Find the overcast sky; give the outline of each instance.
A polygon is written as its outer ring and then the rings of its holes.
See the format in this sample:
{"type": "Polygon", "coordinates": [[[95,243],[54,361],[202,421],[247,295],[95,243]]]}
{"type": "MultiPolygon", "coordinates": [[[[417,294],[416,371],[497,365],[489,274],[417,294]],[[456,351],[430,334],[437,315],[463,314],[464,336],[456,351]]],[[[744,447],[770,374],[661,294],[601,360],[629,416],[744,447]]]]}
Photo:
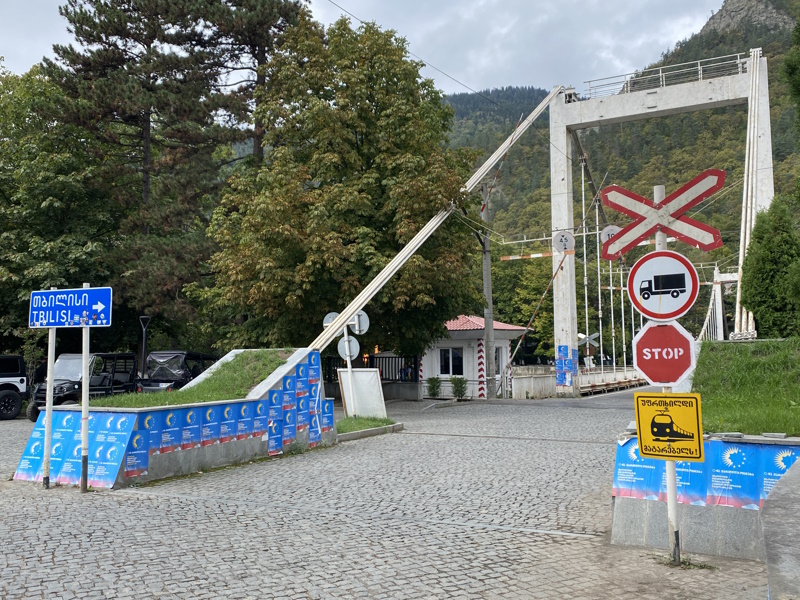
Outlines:
{"type": "MultiPolygon", "coordinates": [[[[342,7],[360,19],[375,22],[385,29],[393,29],[408,40],[411,52],[470,88],[478,90],[507,86],[533,86],[549,89],[558,84],[573,85],[580,91],[584,81],[631,72],[658,60],[662,52],[696,32],[721,5],[723,0],[472,0],[334,0],[342,7]]],[[[73,40],[66,30],[66,21],[57,13],[62,0],[0,0],[0,52],[6,68],[15,73],[24,73],[45,55],[52,56],[53,43],[68,43],[73,40]]],[[[310,0],[314,18],[328,24],[336,20],[343,12],[329,0],[310,0]]],[[[449,93],[470,91],[432,68],[425,68],[423,74],[434,79],[438,87],[449,93]]]]}

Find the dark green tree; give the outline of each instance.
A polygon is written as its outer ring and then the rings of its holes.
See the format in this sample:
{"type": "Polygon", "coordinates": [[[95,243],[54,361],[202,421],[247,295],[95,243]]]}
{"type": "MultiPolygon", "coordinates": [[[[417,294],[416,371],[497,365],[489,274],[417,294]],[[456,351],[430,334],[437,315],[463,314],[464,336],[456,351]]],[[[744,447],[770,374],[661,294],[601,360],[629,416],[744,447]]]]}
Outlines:
{"type": "Polygon", "coordinates": [[[282,37],[288,27],[296,24],[308,0],[215,0],[207,6],[206,19],[213,24],[215,34],[214,43],[220,62],[221,79],[219,83],[220,89],[230,96],[229,108],[240,121],[249,123],[253,128],[241,128],[243,135],[252,137],[252,152],[256,164],[261,164],[264,156],[263,144],[264,134],[263,124],[258,120],[252,121],[252,112],[258,108],[260,100],[253,92],[267,83],[264,67],[281,42],[282,37]]]}
{"type": "Polygon", "coordinates": [[[41,75],[39,67],[22,76],[16,76],[0,69],[0,289],[0,349],[18,349],[26,335],[30,291],[52,287],[78,287],[84,282],[100,285],[109,277],[105,257],[118,238],[116,232],[123,214],[118,205],[108,199],[103,188],[97,186],[95,175],[101,164],[94,157],[98,144],[82,135],[81,128],[39,115],[58,113],[66,100],[60,90],[41,75]]]}
{"type": "Polygon", "coordinates": [[[199,278],[199,268],[213,249],[203,233],[212,207],[220,158],[213,153],[232,131],[217,120],[226,114],[227,96],[213,92],[220,75],[218,55],[212,43],[213,27],[197,27],[196,17],[208,8],[208,0],[173,2],[161,0],[69,0],[59,11],[66,18],[79,46],[54,46],[56,60],[44,59],[45,74],[62,89],[68,99],[59,118],[81,129],[101,143],[94,149],[103,166],[102,176],[108,183],[114,199],[127,211],[120,228],[121,237],[113,255],[111,279],[118,297],[139,311],[175,318],[189,318],[193,311],[181,293],[184,285],[199,278]]]}
{"type": "MultiPolygon", "coordinates": [[[[200,292],[210,313],[221,314],[234,324],[223,328],[224,345],[306,345],[321,329],[322,318],[328,311],[341,309],[367,284],[434,214],[452,202],[469,205],[461,190],[473,157],[444,148],[452,113],[430,80],[419,77],[420,63],[408,60],[405,41],[368,23],[354,31],[346,20],[340,20],[324,35],[320,26],[304,18],[286,36],[283,48],[271,58],[265,71],[269,84],[257,90],[261,104],[255,116],[265,127],[266,162],[255,181],[248,177],[233,178],[232,189],[215,212],[210,231],[221,249],[212,259],[217,284],[200,292]]],[[[453,218],[438,231],[366,308],[373,325],[361,341],[365,350],[375,345],[405,353],[418,353],[444,332],[444,321],[479,307],[478,277],[471,277],[478,245],[471,233],[453,218]]]]}
{"type": "Polygon", "coordinates": [[[773,201],[768,211],[758,216],[751,235],[751,241],[743,267],[742,288],[742,304],[753,312],[759,337],[783,337],[800,335],[800,298],[797,294],[800,290],[800,236],[791,215],[797,211],[797,201],[786,197],[778,196],[773,201]]]}

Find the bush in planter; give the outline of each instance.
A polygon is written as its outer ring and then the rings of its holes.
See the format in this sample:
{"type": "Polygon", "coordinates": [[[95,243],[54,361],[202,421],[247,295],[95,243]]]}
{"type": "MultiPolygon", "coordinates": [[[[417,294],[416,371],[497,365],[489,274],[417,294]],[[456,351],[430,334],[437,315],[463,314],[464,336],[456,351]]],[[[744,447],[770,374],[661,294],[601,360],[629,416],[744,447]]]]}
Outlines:
{"type": "Polygon", "coordinates": [[[450,380],[452,387],[453,394],[458,401],[460,401],[464,399],[467,393],[467,380],[462,377],[452,377],[450,380]]]}
{"type": "Polygon", "coordinates": [[[430,377],[426,379],[427,387],[427,393],[428,397],[434,398],[438,398],[440,394],[441,388],[441,379],[437,377],[430,377]]]}

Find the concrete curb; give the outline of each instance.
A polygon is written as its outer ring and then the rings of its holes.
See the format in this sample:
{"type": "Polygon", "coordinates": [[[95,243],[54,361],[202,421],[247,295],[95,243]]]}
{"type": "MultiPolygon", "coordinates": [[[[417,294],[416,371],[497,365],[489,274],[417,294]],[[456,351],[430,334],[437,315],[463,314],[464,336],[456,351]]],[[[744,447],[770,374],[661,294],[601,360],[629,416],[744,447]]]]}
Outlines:
{"type": "Polygon", "coordinates": [[[350,432],[337,435],[337,443],[356,440],[371,437],[388,433],[393,433],[401,431],[404,429],[403,423],[396,423],[396,424],[350,432]]]}

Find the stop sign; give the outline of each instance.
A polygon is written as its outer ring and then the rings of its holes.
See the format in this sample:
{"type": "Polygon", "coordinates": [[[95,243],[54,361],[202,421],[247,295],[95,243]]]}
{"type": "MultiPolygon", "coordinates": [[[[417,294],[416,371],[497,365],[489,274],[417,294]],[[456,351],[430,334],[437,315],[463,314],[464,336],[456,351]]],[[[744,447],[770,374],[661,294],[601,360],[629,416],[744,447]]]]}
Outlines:
{"type": "Polygon", "coordinates": [[[653,385],[666,386],[672,386],[681,382],[694,370],[696,362],[694,340],[690,333],[676,322],[657,323],[650,320],[635,337],[633,341],[634,367],[653,385]]]}

